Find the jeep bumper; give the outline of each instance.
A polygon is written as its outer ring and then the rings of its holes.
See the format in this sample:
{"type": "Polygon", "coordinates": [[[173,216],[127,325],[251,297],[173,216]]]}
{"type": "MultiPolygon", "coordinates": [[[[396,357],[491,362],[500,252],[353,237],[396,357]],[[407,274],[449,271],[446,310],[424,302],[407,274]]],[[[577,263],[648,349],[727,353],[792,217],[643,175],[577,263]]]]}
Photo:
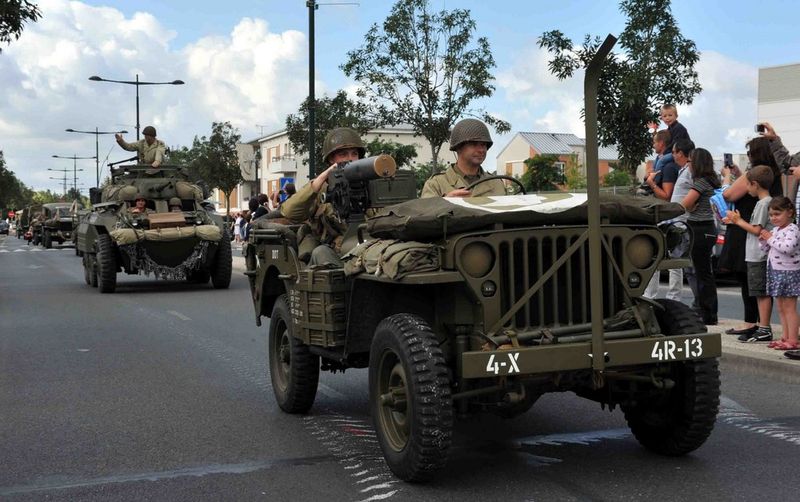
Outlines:
{"type": "MultiPolygon", "coordinates": [[[[587,369],[592,369],[591,341],[583,342],[545,345],[515,348],[507,350],[479,351],[471,351],[462,353],[462,378],[483,378],[499,376],[510,376],[587,369]]],[[[665,337],[661,336],[621,339],[604,341],[605,354],[601,355],[605,360],[606,368],[653,364],[713,358],[721,356],[721,338],[719,333],[700,333],[696,334],[665,337]]]]}

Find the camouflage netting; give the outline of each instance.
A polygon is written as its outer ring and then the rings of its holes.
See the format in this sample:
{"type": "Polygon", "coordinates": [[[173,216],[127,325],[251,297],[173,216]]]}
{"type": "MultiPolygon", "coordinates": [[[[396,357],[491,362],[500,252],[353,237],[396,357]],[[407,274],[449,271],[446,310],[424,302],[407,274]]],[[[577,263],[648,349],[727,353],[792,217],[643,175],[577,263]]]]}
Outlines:
{"type": "Polygon", "coordinates": [[[155,278],[181,280],[185,280],[189,272],[201,268],[206,258],[208,251],[209,241],[202,240],[198,242],[193,251],[181,264],[173,267],[162,265],[154,261],[148,254],[144,247],[136,243],[119,246],[120,251],[126,254],[129,258],[131,262],[135,264],[140,274],[147,276],[153,274],[155,278]]]}

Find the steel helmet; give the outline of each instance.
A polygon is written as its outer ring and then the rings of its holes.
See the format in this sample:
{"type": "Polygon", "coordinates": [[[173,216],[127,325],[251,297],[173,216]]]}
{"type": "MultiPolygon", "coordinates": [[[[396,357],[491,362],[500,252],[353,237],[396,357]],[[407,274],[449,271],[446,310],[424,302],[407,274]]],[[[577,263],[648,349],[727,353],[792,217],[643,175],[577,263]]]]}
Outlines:
{"type": "Polygon", "coordinates": [[[139,200],[139,199],[146,200],[146,197],[141,193],[136,193],[135,198],[134,196],[134,201],[139,200]]]}
{"type": "Polygon", "coordinates": [[[329,156],[337,150],[351,148],[357,148],[359,152],[359,157],[363,158],[366,152],[365,146],[360,136],[354,129],[345,127],[336,128],[328,132],[323,143],[323,159],[327,164],[329,156]]]}
{"type": "Polygon", "coordinates": [[[169,199],[169,201],[168,205],[171,206],[181,206],[182,208],[182,203],[180,198],[177,197],[173,197],[169,199]]]}
{"type": "Polygon", "coordinates": [[[482,142],[487,144],[487,149],[491,147],[493,144],[488,128],[482,121],[472,118],[468,118],[462,120],[455,124],[451,133],[450,140],[450,151],[456,151],[463,143],[471,141],[482,142]]]}
{"type": "Polygon", "coordinates": [[[147,126],[143,129],[142,134],[147,136],[151,136],[155,137],[157,135],[156,133],[156,129],[152,126],[147,126]]]}

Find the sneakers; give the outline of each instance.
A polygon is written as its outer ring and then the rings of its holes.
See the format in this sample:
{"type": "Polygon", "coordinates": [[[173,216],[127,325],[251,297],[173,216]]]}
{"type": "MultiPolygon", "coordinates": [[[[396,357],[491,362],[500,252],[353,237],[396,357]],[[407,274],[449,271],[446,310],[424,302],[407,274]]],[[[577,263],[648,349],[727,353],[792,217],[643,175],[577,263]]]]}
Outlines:
{"type": "Polygon", "coordinates": [[[760,326],[752,333],[745,333],[741,335],[737,339],[741,342],[747,343],[762,342],[767,342],[773,340],[773,336],[772,331],[770,326],[760,326]]]}

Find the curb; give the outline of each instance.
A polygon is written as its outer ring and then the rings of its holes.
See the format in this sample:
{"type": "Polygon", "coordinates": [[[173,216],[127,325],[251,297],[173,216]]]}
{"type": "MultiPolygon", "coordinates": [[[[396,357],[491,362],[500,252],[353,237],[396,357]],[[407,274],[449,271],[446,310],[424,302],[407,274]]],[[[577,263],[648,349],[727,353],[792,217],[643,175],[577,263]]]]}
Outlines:
{"type": "MultiPolygon", "coordinates": [[[[720,333],[722,338],[722,356],[720,360],[723,369],[739,372],[756,376],[760,376],[784,383],[800,383],[800,361],[795,361],[784,357],[782,352],[767,348],[766,343],[742,343],[737,341],[735,335],[728,335],[724,333],[725,329],[738,325],[738,320],[721,319],[717,326],[709,326],[708,331],[720,333]]],[[[779,338],[782,334],[780,326],[773,326],[775,338],[779,338]]]]}

